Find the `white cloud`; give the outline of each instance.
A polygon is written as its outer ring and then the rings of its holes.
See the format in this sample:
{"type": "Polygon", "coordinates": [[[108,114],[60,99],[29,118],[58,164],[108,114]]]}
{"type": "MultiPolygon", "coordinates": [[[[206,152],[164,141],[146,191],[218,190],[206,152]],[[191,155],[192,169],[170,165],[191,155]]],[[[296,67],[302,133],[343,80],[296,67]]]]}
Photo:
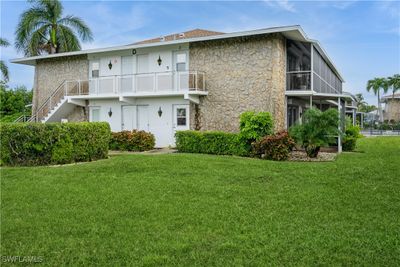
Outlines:
{"type": "Polygon", "coordinates": [[[386,1],[378,1],[376,4],[381,11],[386,14],[392,17],[393,18],[397,19],[397,21],[399,21],[400,13],[400,2],[392,0],[388,0],[386,1]]]}
{"type": "Polygon", "coordinates": [[[133,32],[141,28],[145,27],[149,20],[144,9],[134,4],[128,11],[123,13],[119,10],[114,10],[111,5],[101,2],[94,5],[91,9],[90,14],[86,14],[85,19],[94,33],[94,42],[83,44],[83,48],[86,49],[103,47],[133,43],[139,36],[135,37],[133,32]]]}
{"type": "Polygon", "coordinates": [[[275,8],[279,8],[289,12],[296,12],[296,10],[293,3],[288,0],[264,0],[268,5],[275,8]]]}
{"type": "Polygon", "coordinates": [[[348,0],[346,1],[334,1],[332,5],[334,7],[338,9],[344,10],[348,8],[358,2],[360,0],[348,0]]]}

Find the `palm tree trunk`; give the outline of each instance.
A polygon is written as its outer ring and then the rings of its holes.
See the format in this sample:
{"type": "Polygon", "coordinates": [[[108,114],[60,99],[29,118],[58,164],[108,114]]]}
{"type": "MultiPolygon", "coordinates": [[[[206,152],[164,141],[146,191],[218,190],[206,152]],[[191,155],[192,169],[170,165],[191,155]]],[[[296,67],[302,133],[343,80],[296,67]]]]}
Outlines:
{"type": "Polygon", "coordinates": [[[56,49],[51,43],[50,48],[50,54],[55,54],[56,53],[56,49]]]}
{"type": "Polygon", "coordinates": [[[383,122],[383,114],[382,107],[380,99],[380,94],[379,89],[377,93],[378,99],[378,106],[379,118],[380,122],[383,122]]]}

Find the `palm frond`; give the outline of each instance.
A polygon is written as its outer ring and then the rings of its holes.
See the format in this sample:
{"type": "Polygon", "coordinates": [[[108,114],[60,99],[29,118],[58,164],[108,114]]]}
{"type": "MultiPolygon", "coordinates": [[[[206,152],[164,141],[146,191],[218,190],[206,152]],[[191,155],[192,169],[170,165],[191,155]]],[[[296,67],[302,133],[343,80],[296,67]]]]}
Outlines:
{"type": "Polygon", "coordinates": [[[6,47],[10,45],[10,44],[6,39],[2,38],[0,38],[0,46],[2,47],[6,47]]]}
{"type": "MultiPolygon", "coordinates": [[[[51,24],[51,21],[48,19],[46,11],[36,7],[34,7],[22,13],[17,29],[15,33],[16,37],[15,46],[17,50],[25,52],[30,50],[26,49],[30,42],[31,37],[34,32],[46,25],[48,28],[51,24]]],[[[30,54],[25,54],[28,55],[30,54]]]]}
{"type": "Polygon", "coordinates": [[[57,38],[58,42],[58,49],[60,49],[56,52],[76,51],[80,50],[81,46],[79,41],[72,29],[66,26],[60,25],[58,27],[58,34],[57,38]]]}
{"type": "Polygon", "coordinates": [[[92,41],[93,39],[93,35],[90,29],[87,25],[81,18],[70,15],[67,16],[59,20],[58,23],[59,25],[70,26],[79,36],[83,41],[92,41]]]}
{"type": "Polygon", "coordinates": [[[74,16],[67,16],[62,19],[63,6],[59,0],[28,0],[33,6],[22,13],[17,29],[15,33],[16,37],[15,46],[18,51],[23,51],[26,56],[32,56],[40,54],[45,51],[49,53],[81,50],[81,46],[79,40],[90,41],[93,39],[91,30],[83,20],[74,16]]]}
{"type": "Polygon", "coordinates": [[[2,74],[4,81],[6,81],[6,83],[9,79],[9,74],[7,65],[5,64],[3,60],[0,60],[0,71],[2,74]]]}

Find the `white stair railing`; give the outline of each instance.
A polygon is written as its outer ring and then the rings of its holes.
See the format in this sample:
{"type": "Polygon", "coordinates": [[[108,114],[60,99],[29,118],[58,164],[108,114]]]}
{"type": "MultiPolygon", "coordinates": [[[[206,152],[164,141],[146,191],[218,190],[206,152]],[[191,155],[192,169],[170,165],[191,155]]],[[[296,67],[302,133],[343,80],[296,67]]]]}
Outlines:
{"type": "Polygon", "coordinates": [[[36,121],[34,122],[39,122],[46,118],[53,109],[60,103],[61,103],[66,96],[80,95],[84,94],[88,94],[89,88],[88,81],[64,81],[44,102],[36,111],[32,117],[27,121],[31,122],[36,121]]]}

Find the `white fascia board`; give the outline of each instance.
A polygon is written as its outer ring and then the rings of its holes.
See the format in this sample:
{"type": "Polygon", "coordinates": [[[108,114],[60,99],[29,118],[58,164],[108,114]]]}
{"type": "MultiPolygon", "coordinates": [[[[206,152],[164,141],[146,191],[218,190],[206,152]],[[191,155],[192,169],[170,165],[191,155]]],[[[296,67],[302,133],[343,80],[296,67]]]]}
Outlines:
{"type": "Polygon", "coordinates": [[[168,41],[144,44],[134,44],[104,48],[92,49],[61,53],[49,55],[44,55],[24,58],[12,59],[11,63],[30,65],[36,65],[36,60],[70,56],[91,54],[95,53],[112,52],[122,50],[127,50],[151,47],[158,47],[168,45],[215,40],[231,38],[276,33],[281,33],[287,37],[290,33],[295,33],[297,40],[307,42],[313,43],[324,58],[343,82],[344,80],[339,72],[318,41],[308,38],[306,34],[303,30],[300,25],[294,25],[292,26],[273,27],[262,29],[229,33],[217,35],[201,37],[183,39],[168,41]]]}
{"type": "Polygon", "coordinates": [[[109,52],[121,50],[137,49],[141,48],[162,46],[174,44],[180,44],[185,43],[205,41],[222,39],[238,37],[265,34],[281,32],[293,31],[297,31],[306,39],[305,33],[298,24],[294,26],[277,27],[257,30],[238,32],[209,36],[192,38],[191,38],[168,41],[152,43],[144,44],[133,44],[129,45],[119,46],[104,48],[83,50],[71,52],[67,52],[48,55],[43,55],[31,57],[21,58],[11,60],[12,63],[16,63],[30,65],[35,65],[36,60],[52,58],[69,56],[82,55],[96,53],[109,52]]]}

